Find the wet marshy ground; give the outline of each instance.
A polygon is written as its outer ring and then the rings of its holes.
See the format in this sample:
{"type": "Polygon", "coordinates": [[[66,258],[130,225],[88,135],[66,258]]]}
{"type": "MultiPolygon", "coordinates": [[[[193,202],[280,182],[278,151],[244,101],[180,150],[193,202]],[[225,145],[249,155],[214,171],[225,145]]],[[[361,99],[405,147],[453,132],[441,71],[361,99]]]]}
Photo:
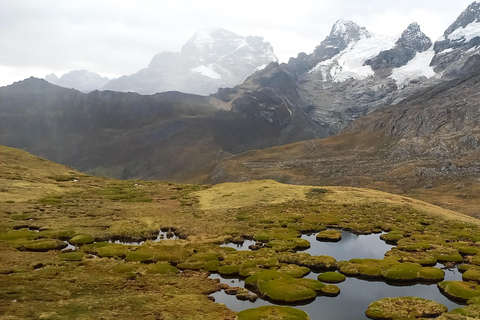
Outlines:
{"type": "MultiPolygon", "coordinates": [[[[446,306],[450,310],[460,307],[462,305],[450,300],[441,293],[435,283],[403,283],[390,283],[380,280],[367,280],[354,277],[347,277],[346,281],[336,284],[342,292],[336,297],[318,296],[314,301],[307,304],[295,305],[296,308],[306,311],[312,320],[359,319],[368,319],[365,315],[365,311],[370,303],[385,297],[391,297],[414,296],[436,301],[446,306]]],[[[328,255],[334,257],[337,261],[348,260],[355,258],[366,258],[383,259],[385,253],[393,247],[381,240],[379,234],[358,235],[342,230],[342,241],[332,242],[317,241],[315,234],[301,236],[310,242],[311,247],[303,251],[314,255],[328,255]]],[[[238,300],[234,295],[227,295],[223,290],[212,294],[217,303],[222,303],[232,310],[237,311],[274,304],[259,297],[255,302],[238,300]]],[[[215,273],[209,278],[217,279],[231,287],[244,287],[244,280],[237,278],[227,278],[215,273]]],[[[462,276],[456,266],[445,270],[445,280],[462,280],[462,276]]],[[[254,240],[245,240],[243,244],[223,244],[239,250],[247,250],[250,245],[255,244],[254,240]]],[[[319,274],[313,272],[304,277],[316,280],[319,274]]],[[[443,264],[438,263],[436,268],[444,268],[443,264]]]]}

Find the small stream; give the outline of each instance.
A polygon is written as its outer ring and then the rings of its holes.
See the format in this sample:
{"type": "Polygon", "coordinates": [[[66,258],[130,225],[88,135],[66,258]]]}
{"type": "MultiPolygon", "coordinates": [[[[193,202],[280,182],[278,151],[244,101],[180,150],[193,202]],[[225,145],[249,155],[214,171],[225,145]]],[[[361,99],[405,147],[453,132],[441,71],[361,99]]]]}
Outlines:
{"type": "MultiPolygon", "coordinates": [[[[334,297],[319,296],[309,304],[294,306],[307,312],[312,320],[349,320],[368,319],[365,315],[368,305],[372,302],[387,297],[414,296],[436,301],[444,305],[450,310],[460,307],[462,305],[452,301],[442,295],[435,284],[408,284],[402,285],[390,284],[383,281],[370,281],[353,277],[347,277],[346,281],[336,284],[341,290],[340,296],[334,297]]],[[[342,240],[338,242],[321,242],[316,240],[316,235],[302,235],[302,238],[309,240],[311,245],[309,249],[302,251],[315,255],[328,255],[333,257],[338,261],[356,258],[369,258],[382,259],[385,253],[394,246],[387,244],[379,238],[380,234],[358,235],[342,230],[342,240]]],[[[234,311],[240,311],[251,308],[274,304],[259,298],[256,302],[238,300],[234,295],[226,295],[223,290],[212,294],[217,303],[222,303],[234,311]]],[[[245,287],[242,279],[232,279],[224,278],[218,274],[211,274],[210,278],[218,279],[232,287],[245,287]]],[[[462,276],[456,267],[452,269],[445,269],[445,280],[462,280],[462,276]]],[[[226,245],[241,250],[248,250],[248,245],[256,243],[251,241],[245,241],[243,245],[230,244],[226,245]]],[[[311,273],[305,278],[317,279],[318,273],[311,273]]],[[[436,267],[443,268],[443,264],[437,264],[436,267]]]]}

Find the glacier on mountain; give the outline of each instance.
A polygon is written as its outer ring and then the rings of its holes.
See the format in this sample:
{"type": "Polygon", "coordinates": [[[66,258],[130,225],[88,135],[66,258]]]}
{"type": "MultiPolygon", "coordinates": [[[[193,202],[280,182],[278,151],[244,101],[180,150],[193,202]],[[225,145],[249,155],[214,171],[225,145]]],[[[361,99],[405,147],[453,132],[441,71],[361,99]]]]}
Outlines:
{"type": "Polygon", "coordinates": [[[434,77],[436,74],[430,64],[435,54],[433,47],[428,50],[423,52],[417,52],[414,58],[407,63],[406,65],[399,68],[394,68],[391,75],[389,77],[395,80],[398,88],[400,89],[406,86],[410,81],[422,78],[426,78],[428,79],[434,77]]]}
{"type": "Polygon", "coordinates": [[[351,42],[345,49],[333,57],[327,60],[319,62],[315,67],[309,71],[313,74],[320,72],[324,81],[342,82],[352,78],[356,80],[361,80],[374,75],[374,72],[370,65],[365,65],[366,61],[378,55],[381,51],[388,50],[394,47],[398,36],[385,36],[367,33],[368,35],[362,33],[360,40],[351,42]]]}
{"type": "Polygon", "coordinates": [[[470,42],[473,38],[478,37],[480,37],[480,22],[472,22],[465,27],[461,27],[455,30],[451,33],[448,36],[448,40],[453,41],[461,41],[470,42]]]}

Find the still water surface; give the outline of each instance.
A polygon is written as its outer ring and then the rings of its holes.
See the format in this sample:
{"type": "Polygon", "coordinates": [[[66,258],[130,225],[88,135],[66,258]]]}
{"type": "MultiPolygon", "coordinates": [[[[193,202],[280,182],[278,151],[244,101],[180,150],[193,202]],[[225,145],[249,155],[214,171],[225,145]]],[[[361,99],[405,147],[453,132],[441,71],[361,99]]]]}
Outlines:
{"type": "MultiPolygon", "coordinates": [[[[387,297],[414,296],[436,301],[446,306],[451,310],[462,306],[442,295],[435,284],[395,285],[388,284],[382,281],[370,281],[349,277],[345,282],[336,284],[341,290],[340,296],[330,297],[319,296],[311,303],[294,307],[306,311],[312,320],[336,320],[340,319],[349,320],[367,319],[364,313],[371,302],[387,297]]],[[[302,235],[302,238],[309,240],[312,247],[304,251],[314,255],[329,255],[340,261],[355,258],[371,258],[382,259],[384,254],[393,247],[387,244],[379,238],[380,234],[364,235],[356,235],[342,230],[342,240],[338,242],[321,242],[316,240],[316,235],[302,235]]],[[[229,308],[236,311],[272,304],[259,298],[256,302],[240,301],[235,296],[227,295],[222,291],[212,294],[216,302],[225,304],[229,308]]],[[[222,283],[226,283],[232,286],[244,287],[243,280],[237,279],[226,279],[217,274],[213,274],[209,277],[220,279],[222,283]]],[[[445,280],[461,280],[461,274],[456,268],[451,270],[445,270],[445,280]]],[[[251,242],[246,243],[242,246],[232,244],[228,245],[240,250],[247,250],[251,242]]],[[[317,279],[318,274],[310,273],[306,278],[317,279]]],[[[444,267],[438,263],[437,267],[444,267]]]]}

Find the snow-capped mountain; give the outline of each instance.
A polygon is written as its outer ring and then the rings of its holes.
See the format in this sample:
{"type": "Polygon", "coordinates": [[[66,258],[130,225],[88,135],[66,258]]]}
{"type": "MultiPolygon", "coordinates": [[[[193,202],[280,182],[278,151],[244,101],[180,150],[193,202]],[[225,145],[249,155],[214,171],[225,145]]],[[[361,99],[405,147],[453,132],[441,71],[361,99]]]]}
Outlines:
{"type": "Polygon", "coordinates": [[[339,20],[334,26],[331,33],[311,55],[320,61],[308,72],[316,75],[316,79],[325,82],[343,82],[350,79],[361,80],[374,76],[380,72],[385,75],[391,73],[393,79],[398,81],[401,86],[406,82],[404,78],[408,73],[411,77],[422,76],[432,76],[432,72],[423,72],[430,69],[428,66],[431,61],[426,61],[425,57],[431,59],[433,51],[428,54],[419,55],[416,59],[417,54],[427,51],[433,43],[421,30],[417,23],[413,23],[399,36],[386,36],[374,34],[350,21],[339,20]],[[403,68],[416,57],[414,62],[406,68],[411,72],[400,71],[404,77],[398,74],[397,69],[403,68]],[[326,52],[338,52],[330,57],[326,52]],[[338,45],[331,45],[332,41],[338,45]]]}
{"type": "Polygon", "coordinates": [[[474,1],[456,20],[456,21],[447,28],[442,36],[434,43],[435,56],[432,61],[432,66],[434,66],[436,72],[443,72],[449,74],[462,65],[472,56],[479,53],[480,41],[480,2],[474,1]]]}
{"type": "Polygon", "coordinates": [[[180,53],[163,52],[154,56],[148,67],[132,75],[120,77],[109,82],[103,89],[122,91],[131,91],[143,94],[152,94],[157,92],[174,91],[207,95],[215,92],[221,87],[232,87],[242,82],[247,77],[256,71],[263,68],[272,61],[277,61],[271,45],[261,37],[251,36],[244,37],[223,29],[210,28],[197,31],[191,39],[185,43],[180,53]]]}
{"type": "Polygon", "coordinates": [[[88,92],[102,88],[105,85],[111,80],[96,73],[85,70],[74,70],[76,71],[71,71],[63,75],[59,78],[54,74],[47,75],[44,79],[49,82],[56,85],[67,88],[73,88],[83,92],[88,92]]]}

